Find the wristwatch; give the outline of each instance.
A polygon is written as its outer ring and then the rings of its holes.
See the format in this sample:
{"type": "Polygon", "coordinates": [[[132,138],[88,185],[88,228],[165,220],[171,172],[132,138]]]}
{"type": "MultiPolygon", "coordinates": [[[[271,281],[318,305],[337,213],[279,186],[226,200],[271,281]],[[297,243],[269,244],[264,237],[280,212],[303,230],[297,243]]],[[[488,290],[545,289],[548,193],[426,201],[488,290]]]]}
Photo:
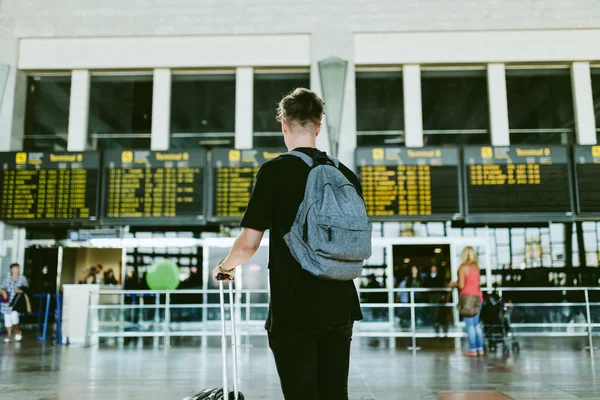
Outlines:
{"type": "Polygon", "coordinates": [[[223,268],[223,263],[225,259],[225,257],[218,262],[217,267],[221,273],[225,274],[230,275],[235,271],[235,268],[228,270],[223,268]]]}

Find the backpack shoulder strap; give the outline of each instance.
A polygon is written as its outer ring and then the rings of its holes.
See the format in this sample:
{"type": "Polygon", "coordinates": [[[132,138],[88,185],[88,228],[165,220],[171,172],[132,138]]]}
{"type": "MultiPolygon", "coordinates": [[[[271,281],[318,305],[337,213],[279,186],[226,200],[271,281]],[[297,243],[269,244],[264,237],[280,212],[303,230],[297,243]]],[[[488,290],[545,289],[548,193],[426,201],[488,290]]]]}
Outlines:
{"type": "Polygon", "coordinates": [[[297,157],[301,159],[311,168],[312,168],[315,163],[315,162],[312,157],[311,157],[306,154],[299,151],[291,151],[283,154],[297,157]]]}
{"type": "MultiPolygon", "coordinates": [[[[315,167],[316,162],[312,157],[302,152],[298,151],[291,151],[283,154],[285,155],[289,155],[297,157],[301,159],[311,168],[315,167]]],[[[339,164],[340,164],[339,160],[333,157],[329,156],[327,156],[331,162],[335,165],[336,168],[339,168],[339,164]]]]}

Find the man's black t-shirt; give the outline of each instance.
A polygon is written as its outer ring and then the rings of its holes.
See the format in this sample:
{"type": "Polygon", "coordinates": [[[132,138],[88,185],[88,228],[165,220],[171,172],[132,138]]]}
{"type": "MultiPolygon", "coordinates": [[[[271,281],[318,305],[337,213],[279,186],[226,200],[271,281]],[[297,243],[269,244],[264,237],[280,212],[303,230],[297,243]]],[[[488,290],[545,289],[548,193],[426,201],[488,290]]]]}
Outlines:
{"type": "MultiPolygon", "coordinates": [[[[283,238],[290,230],[304,196],[305,189],[310,169],[306,163],[298,157],[283,155],[263,164],[258,173],[250,201],[241,224],[242,227],[263,231],[270,230],[269,245],[269,271],[271,295],[268,318],[265,327],[269,331],[286,327],[308,327],[355,321],[363,318],[356,289],[352,281],[334,281],[317,279],[304,270],[291,254],[283,238]]],[[[340,163],[340,171],[362,192],[361,184],[355,174],[340,163]]],[[[313,148],[296,148],[300,151],[312,157],[322,152],[313,148]]]]}

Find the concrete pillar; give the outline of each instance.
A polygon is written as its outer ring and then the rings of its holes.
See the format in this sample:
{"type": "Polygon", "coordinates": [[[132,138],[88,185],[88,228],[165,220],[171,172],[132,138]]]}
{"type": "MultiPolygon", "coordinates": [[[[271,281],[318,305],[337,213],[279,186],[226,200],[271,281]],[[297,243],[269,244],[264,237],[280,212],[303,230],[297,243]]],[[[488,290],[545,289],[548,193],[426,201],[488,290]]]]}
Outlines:
{"type": "Polygon", "coordinates": [[[405,143],[407,147],[422,147],[424,143],[423,132],[422,109],[421,82],[421,76],[420,65],[403,65],[403,80],[404,102],[405,143]]]}
{"type": "Polygon", "coordinates": [[[254,70],[250,67],[241,67],[236,69],[236,94],[235,107],[235,149],[251,149],[253,146],[253,96],[254,70]]]}
{"type": "MultiPolygon", "coordinates": [[[[357,143],[356,122],[355,78],[354,49],[354,38],[352,32],[342,32],[320,31],[312,33],[311,48],[311,90],[322,96],[322,92],[319,73],[318,62],[329,57],[338,57],[348,62],[347,67],[340,131],[338,150],[338,159],[353,171],[355,167],[354,155],[357,143]]],[[[330,147],[326,123],[327,113],[322,124],[321,134],[317,138],[317,147],[324,151],[330,152],[330,147]]]]}
{"type": "Polygon", "coordinates": [[[2,99],[0,102],[0,151],[18,150],[22,149],[24,131],[25,111],[27,88],[27,79],[24,73],[19,71],[17,67],[18,45],[18,39],[11,37],[0,37],[0,63],[3,67],[4,71],[9,70],[4,79],[0,76],[0,79],[4,80],[4,88],[3,93],[0,92],[2,99]]]}
{"type": "Polygon", "coordinates": [[[576,134],[577,144],[584,145],[593,145],[597,144],[595,115],[594,109],[590,68],[589,62],[573,62],[571,72],[574,113],[576,125],[576,134]]]}
{"type": "Polygon", "coordinates": [[[151,136],[151,150],[168,150],[170,139],[170,122],[171,100],[171,70],[164,68],[154,70],[153,85],[152,117],[151,136]]]}
{"type": "Polygon", "coordinates": [[[72,70],[69,113],[68,136],[68,151],[84,151],[87,146],[89,111],[90,85],[90,74],[89,70],[72,70]]]}
{"type": "Polygon", "coordinates": [[[488,82],[488,96],[490,123],[491,139],[492,146],[506,146],[510,145],[509,125],[507,99],[505,65],[500,63],[488,64],[487,78],[488,82]]]}

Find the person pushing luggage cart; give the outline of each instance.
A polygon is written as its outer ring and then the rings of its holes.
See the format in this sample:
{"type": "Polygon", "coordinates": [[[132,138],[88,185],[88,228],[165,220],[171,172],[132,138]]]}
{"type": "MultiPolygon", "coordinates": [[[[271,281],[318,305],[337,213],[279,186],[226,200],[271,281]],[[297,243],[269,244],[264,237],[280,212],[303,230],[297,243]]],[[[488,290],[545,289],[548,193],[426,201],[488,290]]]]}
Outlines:
{"type": "Polygon", "coordinates": [[[352,280],[360,276],[364,260],[370,258],[372,226],[368,219],[360,182],[354,173],[336,159],[316,149],[316,138],[320,131],[325,104],[316,94],[307,89],[299,88],[283,98],[278,107],[277,118],[281,123],[284,141],[289,152],[264,163],[258,172],[250,200],[241,223],[242,230],[227,257],[220,261],[213,272],[214,280],[226,274],[226,281],[234,278],[236,268],[249,260],[259,247],[265,231],[269,230],[269,257],[270,305],[265,327],[268,332],[269,345],[273,353],[285,400],[303,400],[317,398],[331,400],[347,400],[351,342],[354,322],[363,318],[356,288],[352,280]]]}

